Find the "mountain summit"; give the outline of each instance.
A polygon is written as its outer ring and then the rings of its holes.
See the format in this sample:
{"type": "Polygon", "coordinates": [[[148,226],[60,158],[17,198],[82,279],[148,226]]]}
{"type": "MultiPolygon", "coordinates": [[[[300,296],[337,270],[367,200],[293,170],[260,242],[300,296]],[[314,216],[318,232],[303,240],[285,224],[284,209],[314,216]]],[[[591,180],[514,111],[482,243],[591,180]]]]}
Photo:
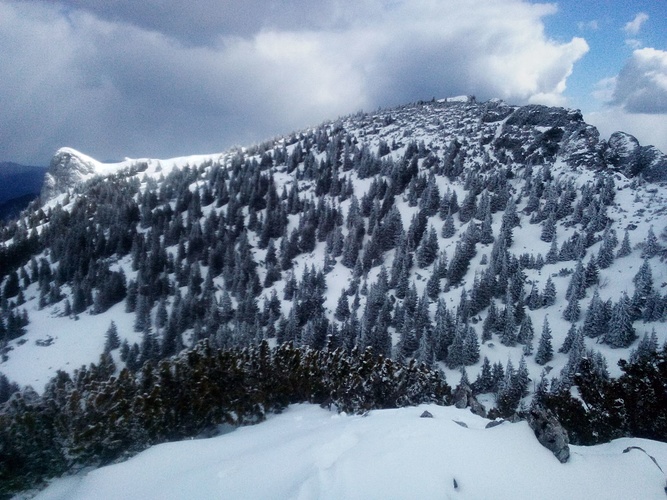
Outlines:
{"type": "Polygon", "coordinates": [[[0,229],[0,402],[10,399],[11,412],[0,412],[0,442],[9,442],[18,455],[12,466],[31,473],[53,463],[45,474],[116,460],[159,442],[208,432],[223,423],[255,422],[293,402],[318,402],[350,413],[420,403],[452,404],[485,416],[541,422],[543,442],[559,435],[561,444],[591,444],[629,435],[667,441],[667,425],[660,413],[667,404],[667,376],[664,370],[667,310],[664,212],[667,200],[665,155],[620,132],[603,141],[577,110],[539,106],[513,106],[498,100],[481,103],[470,98],[424,102],[348,116],[256,145],[212,155],[102,163],[70,149],[60,150],[52,162],[43,202],[0,229]],[[37,438],[30,429],[44,429],[37,438]]]}
{"type": "MultiPolygon", "coordinates": [[[[431,119],[438,119],[437,114],[445,109],[452,115],[459,115],[459,120],[439,124],[446,134],[463,133],[467,141],[478,140],[482,146],[486,145],[501,158],[507,155],[514,161],[520,163],[540,164],[545,161],[553,161],[557,156],[570,166],[584,166],[595,169],[610,169],[618,171],[629,177],[640,175],[650,181],[667,181],[667,155],[652,146],[641,146],[635,137],[623,132],[615,132],[608,141],[601,140],[596,128],[586,123],[579,111],[540,105],[512,106],[497,98],[480,104],[472,97],[444,99],[409,108],[415,115],[415,124],[431,119]],[[463,131],[460,127],[463,121],[469,124],[463,131]]],[[[52,159],[42,188],[41,199],[46,201],[97,175],[107,175],[138,164],[159,160],[127,160],[117,163],[103,163],[71,148],[60,148],[52,159]]],[[[396,112],[402,114],[407,110],[397,107],[396,112]]]]}
{"type": "Polygon", "coordinates": [[[51,160],[44,181],[41,193],[41,197],[42,201],[46,201],[73,188],[78,184],[101,172],[100,163],[93,159],[71,148],[64,147],[58,150],[51,160]]]}

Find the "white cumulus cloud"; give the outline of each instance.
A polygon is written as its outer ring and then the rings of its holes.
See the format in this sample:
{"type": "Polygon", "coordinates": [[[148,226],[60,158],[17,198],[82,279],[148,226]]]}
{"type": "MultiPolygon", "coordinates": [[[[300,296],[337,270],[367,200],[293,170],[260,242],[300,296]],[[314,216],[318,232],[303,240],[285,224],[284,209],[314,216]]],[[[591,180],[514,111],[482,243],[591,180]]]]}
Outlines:
{"type": "Polygon", "coordinates": [[[0,159],[44,162],[59,146],[70,145],[104,160],[124,156],[164,156],[223,150],[230,145],[260,140],[355,111],[450,95],[474,94],[481,99],[500,97],[516,103],[565,104],[563,93],[574,65],[589,49],[582,37],[563,43],[550,40],[544,33],[543,17],[556,13],[554,4],[535,4],[520,0],[327,0],[316,6],[303,0],[230,2],[204,1],[184,10],[182,2],[159,0],[110,2],[73,0],[57,2],[0,0],[0,96],[0,159]],[[148,15],[158,2],[162,7],[161,14],[148,15]]]}
{"type": "Polygon", "coordinates": [[[643,25],[649,18],[647,14],[643,12],[638,12],[633,19],[625,24],[623,30],[629,35],[637,35],[640,31],[643,25]]]}
{"type": "Polygon", "coordinates": [[[667,112],[667,51],[650,48],[644,48],[633,51],[632,57],[628,60],[616,79],[611,103],[621,106],[627,111],[633,113],[662,114],[667,112]]]}
{"type": "Polygon", "coordinates": [[[635,50],[618,75],[598,81],[592,97],[606,105],[603,109],[586,115],[586,119],[600,130],[602,135],[607,137],[615,131],[622,130],[634,135],[644,144],[652,144],[667,153],[667,51],[650,48],[644,48],[635,50]]]}

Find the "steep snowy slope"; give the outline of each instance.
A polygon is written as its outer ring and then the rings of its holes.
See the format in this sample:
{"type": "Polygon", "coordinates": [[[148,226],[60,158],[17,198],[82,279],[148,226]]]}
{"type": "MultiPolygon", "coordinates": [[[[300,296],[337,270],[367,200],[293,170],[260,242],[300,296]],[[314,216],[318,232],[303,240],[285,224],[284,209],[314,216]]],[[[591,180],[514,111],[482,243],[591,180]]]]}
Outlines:
{"type": "MultiPolygon", "coordinates": [[[[70,371],[99,358],[112,320],[127,347],[111,352],[120,366],[170,354],[204,337],[222,346],[241,346],[261,338],[321,346],[327,334],[346,347],[370,345],[395,358],[437,363],[455,385],[464,366],[472,382],[488,364],[517,370],[524,355],[532,392],[543,373],[550,379],[572,370],[582,355],[595,356],[599,369],[619,376],[617,361],[630,355],[644,335],[661,345],[667,338],[665,323],[667,271],[662,260],[667,193],[662,185],[642,178],[661,179],[667,162],[661,153],[643,148],[627,135],[616,134],[606,143],[577,111],[539,106],[516,107],[497,100],[481,103],[468,99],[414,104],[370,114],[361,113],[244,150],[167,160],[131,160],[106,165],[66,147],[55,154],[43,195],[47,201],[40,212],[29,214],[2,232],[3,328],[8,331],[0,371],[12,380],[40,391],[59,368],[70,371]],[[621,311],[625,296],[634,308],[625,340],[614,341],[610,332],[589,329],[600,303],[607,331],[614,307],[621,311]],[[580,265],[590,272],[572,304],[568,291],[580,265]],[[645,261],[651,275],[642,296],[633,280],[645,261]],[[553,353],[537,358],[542,330],[550,330],[553,353]],[[318,300],[310,304],[305,289],[319,271],[318,300]],[[527,316],[533,329],[520,329],[527,316]],[[384,305],[387,318],[376,321],[384,305]]],[[[488,410],[495,397],[484,396],[488,410]]]]}
{"type": "MultiPolygon", "coordinates": [[[[602,386],[622,374],[619,359],[649,360],[667,339],[667,268],[665,264],[667,156],[619,132],[606,142],[575,110],[453,99],[353,115],[245,149],[167,160],[141,159],[106,165],[68,148],[54,156],[41,207],[0,228],[0,400],[16,405],[46,404],[55,391],[70,407],[97,411],[98,394],[84,382],[101,371],[128,380],[126,367],[150,393],[151,367],[204,340],[211,348],[238,349],[263,341],[321,349],[326,345],[347,352],[371,350],[399,363],[417,362],[442,370],[452,387],[461,382],[462,404],[509,417],[529,406],[534,396],[579,397],[576,378],[584,366],[592,382],[602,386]]],[[[588,443],[628,434],[631,424],[620,419],[608,434],[576,435],[588,443]]],[[[65,442],[61,467],[75,466],[80,450],[65,442]]],[[[636,409],[613,407],[625,416],[636,409]]],[[[95,463],[95,457],[83,456],[81,463],[95,463]]],[[[472,484],[477,476],[460,476],[472,484]]]]}

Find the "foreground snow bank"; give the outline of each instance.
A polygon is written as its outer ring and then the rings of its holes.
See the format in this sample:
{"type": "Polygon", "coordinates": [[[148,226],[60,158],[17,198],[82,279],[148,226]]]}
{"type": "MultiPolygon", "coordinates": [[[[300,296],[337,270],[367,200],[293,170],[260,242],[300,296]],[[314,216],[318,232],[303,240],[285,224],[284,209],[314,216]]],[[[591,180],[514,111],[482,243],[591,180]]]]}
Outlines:
{"type": "Polygon", "coordinates": [[[640,446],[662,465],[667,465],[667,444],[638,439],[625,439],[593,447],[572,447],[570,462],[563,464],[537,442],[526,422],[504,424],[485,430],[488,421],[463,410],[432,405],[391,410],[374,411],[364,417],[340,415],[311,405],[294,405],[282,414],[271,416],[266,422],[214,438],[165,444],[153,447],[124,463],[102,468],[78,476],[56,480],[37,499],[190,499],[194,498],[263,499],[406,499],[410,498],[503,499],[665,499],[665,476],[645,453],[637,450],[622,453],[629,446],[640,446]],[[427,409],[435,418],[418,418],[427,409]]]}

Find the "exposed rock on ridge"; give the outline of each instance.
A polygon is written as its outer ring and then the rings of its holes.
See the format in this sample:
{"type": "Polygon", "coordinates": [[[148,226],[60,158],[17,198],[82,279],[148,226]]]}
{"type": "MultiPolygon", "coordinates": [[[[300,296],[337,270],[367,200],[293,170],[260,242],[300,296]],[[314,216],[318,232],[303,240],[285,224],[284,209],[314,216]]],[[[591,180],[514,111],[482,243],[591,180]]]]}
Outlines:
{"type": "Polygon", "coordinates": [[[659,150],[653,146],[641,146],[636,138],[629,134],[622,132],[616,132],[610,136],[608,143],[608,147],[605,153],[605,160],[616,169],[628,177],[632,177],[642,174],[645,179],[652,182],[661,181],[667,181],[667,156],[659,150]]]}
{"type": "Polygon", "coordinates": [[[90,177],[96,173],[96,161],[70,148],[62,148],[56,152],[52,159],[49,166],[40,195],[43,202],[65,192],[84,180],[90,177]]]}

